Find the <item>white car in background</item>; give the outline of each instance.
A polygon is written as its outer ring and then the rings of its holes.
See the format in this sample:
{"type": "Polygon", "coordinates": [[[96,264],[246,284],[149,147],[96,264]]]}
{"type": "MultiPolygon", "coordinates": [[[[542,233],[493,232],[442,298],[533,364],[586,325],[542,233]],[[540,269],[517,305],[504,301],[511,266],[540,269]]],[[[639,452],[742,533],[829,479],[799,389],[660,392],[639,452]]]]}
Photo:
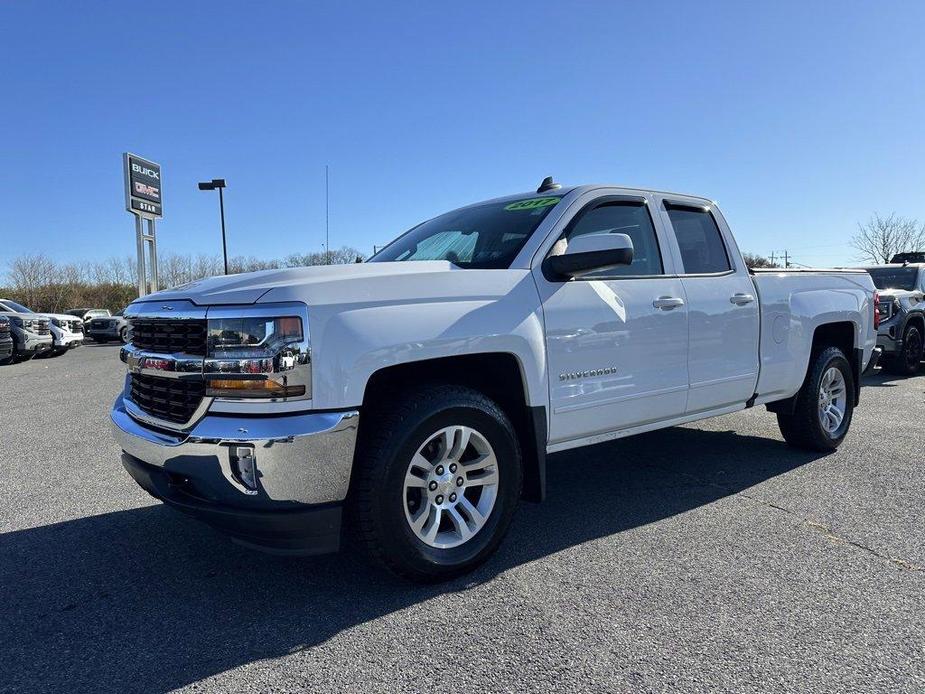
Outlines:
{"type": "Polygon", "coordinates": [[[49,326],[52,337],[52,348],[38,356],[57,356],[81,345],[84,339],[83,324],[81,320],[70,314],[38,313],[10,299],[0,299],[0,310],[22,314],[31,314],[47,318],[50,324],[49,326]]]}

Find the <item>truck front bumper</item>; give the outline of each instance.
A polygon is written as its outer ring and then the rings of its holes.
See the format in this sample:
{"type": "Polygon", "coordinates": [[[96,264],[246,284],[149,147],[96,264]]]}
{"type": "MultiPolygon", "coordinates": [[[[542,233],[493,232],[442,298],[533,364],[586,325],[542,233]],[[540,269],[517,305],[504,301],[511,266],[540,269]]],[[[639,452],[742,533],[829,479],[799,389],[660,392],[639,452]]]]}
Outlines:
{"type": "Polygon", "coordinates": [[[7,337],[0,339],[0,361],[4,360],[12,356],[14,348],[14,344],[11,337],[7,337]]]}
{"type": "Polygon", "coordinates": [[[118,396],[111,413],[114,434],[123,451],[122,463],[138,484],[156,498],[221,530],[243,545],[278,553],[314,555],[339,549],[342,506],[349,486],[359,417],[357,411],[256,417],[207,415],[187,432],[168,432],[141,424],[128,413],[123,395],[118,396]],[[249,487],[238,466],[243,451],[255,467],[255,488],[249,487]]]}
{"type": "Polygon", "coordinates": [[[30,354],[37,355],[52,349],[53,347],[53,340],[51,334],[45,335],[40,335],[29,332],[20,331],[16,333],[15,344],[15,351],[19,354],[30,354]]]}
{"type": "Polygon", "coordinates": [[[66,333],[58,331],[53,333],[53,346],[56,351],[65,351],[80,346],[83,341],[83,333],[66,333]]]}
{"type": "Polygon", "coordinates": [[[88,338],[93,339],[98,341],[115,340],[121,341],[121,337],[117,328],[94,329],[90,328],[86,333],[88,338]]]}

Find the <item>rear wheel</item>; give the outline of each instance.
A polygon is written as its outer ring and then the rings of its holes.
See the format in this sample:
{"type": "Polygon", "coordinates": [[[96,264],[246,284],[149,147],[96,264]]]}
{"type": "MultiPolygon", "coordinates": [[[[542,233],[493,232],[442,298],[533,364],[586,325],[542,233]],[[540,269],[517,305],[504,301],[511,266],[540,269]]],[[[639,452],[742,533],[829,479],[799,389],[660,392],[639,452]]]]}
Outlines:
{"type": "Polygon", "coordinates": [[[921,329],[916,325],[911,325],[906,328],[903,338],[903,347],[901,352],[893,356],[884,363],[884,368],[894,374],[906,376],[914,375],[919,371],[923,355],[923,345],[925,345],[921,329]]]}
{"type": "Polygon", "coordinates": [[[803,386],[797,395],[793,413],[778,413],[778,423],[782,434],[787,443],[796,447],[822,452],[835,450],[846,436],[852,419],[854,404],[854,380],[851,366],[842,351],[835,347],[829,347],[814,355],[803,386]]]}
{"type": "Polygon", "coordinates": [[[123,344],[127,343],[128,339],[127,338],[127,327],[124,327],[119,330],[119,336],[120,340],[123,344]]]}
{"type": "Polygon", "coordinates": [[[374,419],[365,433],[357,457],[357,479],[354,502],[358,529],[370,554],[397,574],[423,583],[446,580],[474,569],[494,552],[507,530],[520,496],[522,481],[521,453],[512,425],[498,405],[477,391],[460,386],[438,386],[407,395],[394,409],[368,413],[374,419]]]}

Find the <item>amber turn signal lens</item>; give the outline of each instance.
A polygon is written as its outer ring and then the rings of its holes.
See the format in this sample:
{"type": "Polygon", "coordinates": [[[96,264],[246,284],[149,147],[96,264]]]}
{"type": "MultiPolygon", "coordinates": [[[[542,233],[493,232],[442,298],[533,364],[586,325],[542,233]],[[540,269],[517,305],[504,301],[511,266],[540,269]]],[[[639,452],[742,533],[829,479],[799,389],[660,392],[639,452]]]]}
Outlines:
{"type": "Polygon", "coordinates": [[[286,386],[271,380],[248,380],[226,379],[215,379],[210,381],[206,391],[207,397],[266,398],[299,397],[305,394],[305,385],[286,386]]]}

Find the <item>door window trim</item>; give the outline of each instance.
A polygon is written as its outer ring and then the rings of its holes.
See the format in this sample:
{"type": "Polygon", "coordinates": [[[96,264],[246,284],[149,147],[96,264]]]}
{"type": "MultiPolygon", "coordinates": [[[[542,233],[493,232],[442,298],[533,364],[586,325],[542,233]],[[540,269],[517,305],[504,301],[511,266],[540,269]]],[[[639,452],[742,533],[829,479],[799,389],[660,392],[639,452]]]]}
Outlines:
{"type": "Polygon", "coordinates": [[[662,205],[666,214],[666,221],[678,249],[680,265],[682,270],[686,269],[684,265],[684,259],[680,249],[675,228],[668,213],[670,209],[679,209],[707,213],[712,220],[719,235],[729,269],[723,271],[708,273],[694,273],[680,272],[675,275],[679,277],[722,277],[737,274],[736,264],[730,254],[724,232],[712,210],[712,206],[706,204],[702,205],[690,202],[678,202],[666,198],[662,200],[662,205]]]}
{"type": "Polygon", "coordinates": [[[575,281],[605,281],[646,279],[674,277],[677,275],[665,273],[665,262],[657,226],[653,217],[648,198],[642,195],[610,194],[598,197],[585,203],[571,218],[548,250],[541,265],[542,274],[547,281],[560,284],[575,281]],[[555,276],[547,270],[546,259],[550,257],[555,244],[569,234],[585,214],[603,206],[616,203],[645,208],[651,225],[662,272],[658,274],[634,275],[606,275],[584,276],[565,278],[555,276]]]}

